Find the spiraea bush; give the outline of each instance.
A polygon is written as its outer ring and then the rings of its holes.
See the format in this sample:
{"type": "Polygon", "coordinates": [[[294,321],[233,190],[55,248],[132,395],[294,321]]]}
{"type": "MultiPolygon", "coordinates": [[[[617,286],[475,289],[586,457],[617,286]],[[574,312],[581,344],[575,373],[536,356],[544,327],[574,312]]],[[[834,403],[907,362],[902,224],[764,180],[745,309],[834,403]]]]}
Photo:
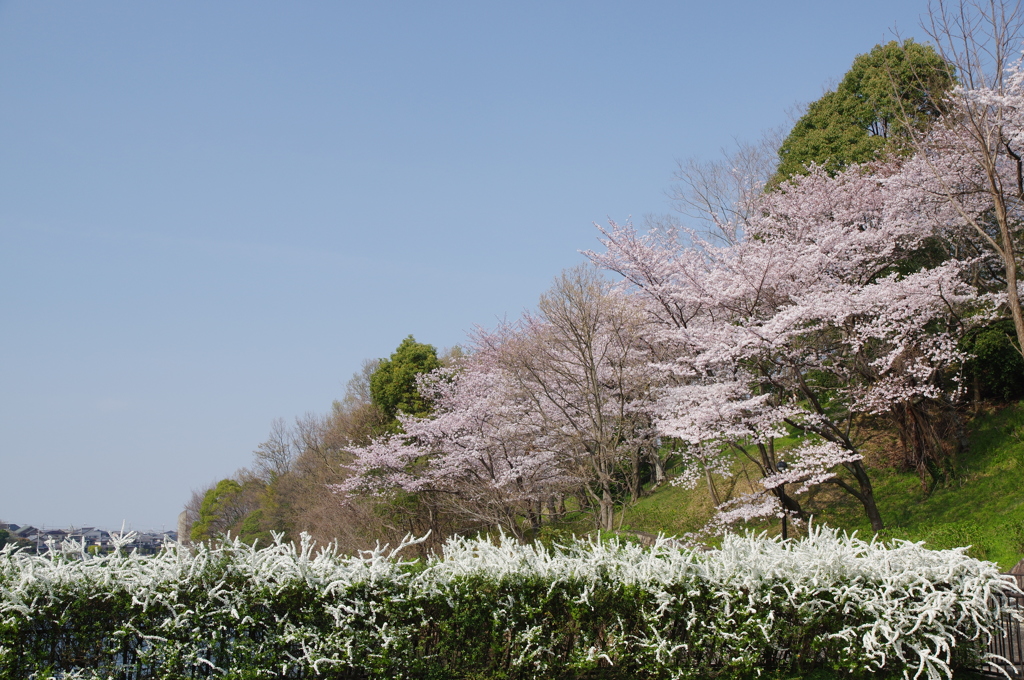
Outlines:
{"type": "Polygon", "coordinates": [[[998,595],[1012,588],[992,563],[976,560],[959,550],[933,551],[911,542],[868,542],[827,529],[814,529],[806,539],[786,541],[760,536],[727,536],[719,551],[684,551],[663,540],[652,548],[616,542],[580,542],[552,549],[506,539],[452,539],[441,554],[424,562],[401,559],[399,550],[378,549],[353,558],[304,542],[255,548],[236,541],[217,546],[171,547],[154,557],[123,553],[94,556],[71,544],[42,556],[7,549],[0,554],[0,677],[9,678],[526,678],[589,677],[609,671],[625,678],[729,678],[828,669],[841,678],[877,674],[948,679],[956,667],[983,664],[988,637],[997,633],[998,595]]]}

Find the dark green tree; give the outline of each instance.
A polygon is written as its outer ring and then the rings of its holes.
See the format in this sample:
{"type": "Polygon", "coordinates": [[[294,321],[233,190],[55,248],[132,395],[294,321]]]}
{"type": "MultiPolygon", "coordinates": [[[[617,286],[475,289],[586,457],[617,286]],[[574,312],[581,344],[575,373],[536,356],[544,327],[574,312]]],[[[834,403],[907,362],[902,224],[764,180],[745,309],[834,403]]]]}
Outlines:
{"type": "Polygon", "coordinates": [[[961,342],[961,347],[973,356],[965,365],[965,372],[973,382],[975,398],[989,399],[1004,402],[1009,402],[1024,398],[1024,358],[1016,348],[1014,342],[1014,326],[1012,320],[1002,319],[983,327],[968,332],[961,342]]]}
{"type": "Polygon", "coordinates": [[[779,148],[779,166],[768,186],[774,186],[795,174],[805,173],[808,165],[815,163],[834,173],[854,163],[868,162],[886,153],[902,153],[908,150],[912,134],[925,128],[941,113],[945,94],[955,82],[953,67],[941,58],[931,46],[918,44],[909,39],[901,43],[894,41],[874,47],[869,53],[858,56],[838,87],[811,104],[779,148]]]}
{"type": "Polygon", "coordinates": [[[419,343],[411,335],[404,339],[389,359],[382,359],[370,379],[370,395],[373,404],[378,407],[388,422],[387,429],[397,431],[399,427],[396,418],[398,413],[421,417],[429,414],[431,409],[429,402],[420,395],[416,386],[416,376],[422,373],[427,373],[441,366],[435,346],[419,343]]]}

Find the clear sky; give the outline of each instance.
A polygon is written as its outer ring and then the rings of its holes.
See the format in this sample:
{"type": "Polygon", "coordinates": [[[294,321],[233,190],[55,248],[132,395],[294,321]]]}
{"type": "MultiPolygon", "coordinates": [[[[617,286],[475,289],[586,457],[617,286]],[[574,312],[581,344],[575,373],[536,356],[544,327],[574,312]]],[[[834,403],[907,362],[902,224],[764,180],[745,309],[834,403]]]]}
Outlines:
{"type": "Polygon", "coordinates": [[[529,308],[559,271],[582,260],[577,251],[595,246],[595,223],[670,212],[667,194],[677,159],[714,156],[720,148],[787,121],[786,109],[817,98],[849,68],[854,56],[891,37],[891,28],[915,37],[926,0],[740,0],[657,2],[319,2],[313,1],[35,2],[0,2],[0,517],[18,523],[171,529],[190,492],[247,464],[275,418],[327,411],[364,359],[389,355],[406,334],[443,348],[461,342],[468,329],[529,308]]]}

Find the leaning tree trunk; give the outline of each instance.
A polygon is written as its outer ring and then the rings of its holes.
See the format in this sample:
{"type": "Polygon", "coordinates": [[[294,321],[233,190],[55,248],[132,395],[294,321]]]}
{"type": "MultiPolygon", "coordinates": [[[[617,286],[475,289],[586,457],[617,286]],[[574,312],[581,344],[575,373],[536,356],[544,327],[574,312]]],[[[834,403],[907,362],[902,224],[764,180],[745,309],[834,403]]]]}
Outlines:
{"type": "MultiPolygon", "coordinates": [[[[996,218],[1000,233],[1001,256],[1003,260],[1006,283],[1007,305],[1012,317],[1018,343],[1017,350],[1024,356],[1024,314],[1018,294],[1018,282],[1015,246],[1006,201],[999,184],[997,171],[994,166],[986,167],[989,181],[989,189],[994,198],[996,218]]],[[[1021,174],[1021,158],[1011,152],[1017,162],[1018,172],[1018,198],[1024,199],[1024,178],[1021,174]]]]}
{"type": "Polygon", "coordinates": [[[857,483],[856,488],[837,477],[828,481],[839,486],[859,500],[862,504],[874,532],[880,531],[885,527],[876,503],[870,479],[862,463],[858,460],[842,464],[844,467],[852,473],[857,483]]]}

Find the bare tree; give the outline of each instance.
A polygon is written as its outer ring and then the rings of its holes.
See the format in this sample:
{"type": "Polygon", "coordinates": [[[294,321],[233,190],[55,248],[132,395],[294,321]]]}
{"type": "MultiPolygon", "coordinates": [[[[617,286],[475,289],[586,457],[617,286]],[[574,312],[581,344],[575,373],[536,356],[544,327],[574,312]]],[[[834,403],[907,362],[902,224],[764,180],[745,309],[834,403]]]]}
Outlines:
{"type": "MultiPolygon", "coordinates": [[[[185,526],[190,530],[198,522],[203,499],[207,493],[216,486],[216,482],[212,482],[204,487],[197,489],[192,489],[190,497],[184,506],[185,518],[185,526]]],[[[184,541],[189,540],[190,536],[183,536],[178,539],[184,541]]]]}
{"type": "MultiPolygon", "coordinates": [[[[296,419],[284,439],[291,442],[294,454],[288,473],[279,477],[272,486],[272,500],[279,524],[287,526],[292,536],[304,531],[321,543],[335,543],[342,551],[350,553],[373,547],[376,542],[397,544],[406,533],[426,534],[426,523],[415,508],[393,508],[373,497],[344,494],[335,490],[351,473],[347,467],[352,461],[351,447],[368,444],[373,437],[382,432],[386,419],[370,398],[369,380],[378,364],[378,360],[369,360],[349,379],[343,398],[333,403],[330,413],[322,416],[310,413],[296,419]]],[[[426,544],[420,544],[420,549],[427,550],[426,544]]]]}
{"type": "Polygon", "coordinates": [[[379,359],[365,360],[360,371],[356,372],[347,383],[344,398],[333,403],[328,425],[327,436],[332,446],[340,449],[349,446],[359,446],[367,444],[373,436],[382,432],[387,420],[382,412],[373,404],[370,392],[370,378],[379,365],[379,359]]]}
{"type": "Polygon", "coordinates": [[[1024,351],[1024,318],[1018,293],[1019,240],[1024,208],[1024,147],[1021,143],[1020,127],[1008,108],[1009,68],[1019,57],[1024,26],[1024,14],[1020,0],[961,0],[957,2],[936,1],[930,4],[929,14],[923,25],[943,58],[955,66],[960,86],[949,98],[949,111],[934,129],[916,139],[916,161],[925,166],[935,187],[931,192],[947,202],[979,244],[999,259],[1008,311],[1013,320],[1019,350],[1024,351]],[[981,210],[977,208],[979,198],[987,203],[981,210]]]}
{"type": "Polygon", "coordinates": [[[778,150],[784,138],[784,127],[767,130],[756,142],[735,141],[735,149],[722,149],[717,160],[704,160],[693,158],[677,162],[677,169],[673,176],[675,183],[669,193],[677,211],[695,220],[709,238],[735,243],[739,234],[748,221],[754,200],[763,191],[766,184],[773,175],[778,164],[778,150]]]}
{"type": "Polygon", "coordinates": [[[286,424],[283,418],[277,418],[272,423],[270,433],[267,440],[260,444],[254,452],[254,466],[257,473],[268,481],[272,480],[289,472],[300,450],[299,443],[296,439],[295,434],[286,424]]]}
{"type": "MultiPolygon", "coordinates": [[[[306,413],[290,424],[280,418],[273,421],[268,438],[255,449],[252,470],[240,469],[223,487],[213,514],[202,527],[211,537],[230,531],[237,534],[244,519],[249,519],[248,528],[257,527],[262,536],[278,530],[291,539],[304,531],[322,543],[336,542],[343,551],[352,552],[371,547],[378,541],[397,543],[404,534],[417,527],[393,524],[375,499],[345,497],[330,490],[349,475],[345,465],[352,460],[347,448],[368,442],[386,421],[370,400],[369,379],[379,362],[370,360],[348,382],[343,399],[335,401],[329,414],[306,413]]],[[[204,499],[218,486],[218,482],[194,491],[185,506],[186,526],[194,527],[199,522],[204,499]]]]}
{"type": "Polygon", "coordinates": [[[594,268],[580,266],[562,273],[551,289],[540,298],[537,315],[526,314],[521,325],[502,334],[500,351],[504,368],[519,381],[523,398],[531,402],[535,413],[542,419],[550,448],[562,451],[570,471],[589,482],[582,487],[585,495],[597,509],[597,526],[611,531],[618,488],[625,485],[634,500],[639,493],[639,465],[647,459],[656,439],[643,405],[649,400],[652,373],[642,336],[643,313],[621,295],[594,268]]]}

